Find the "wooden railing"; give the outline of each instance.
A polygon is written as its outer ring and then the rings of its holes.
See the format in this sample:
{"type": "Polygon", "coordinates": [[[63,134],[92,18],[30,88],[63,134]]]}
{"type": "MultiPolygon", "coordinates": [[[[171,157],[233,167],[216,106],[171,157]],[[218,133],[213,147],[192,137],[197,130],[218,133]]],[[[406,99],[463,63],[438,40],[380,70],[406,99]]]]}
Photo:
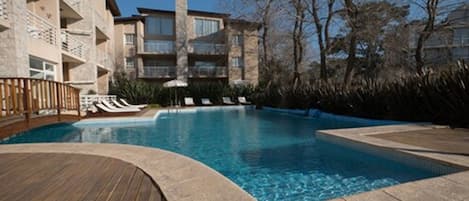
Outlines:
{"type": "Polygon", "coordinates": [[[74,111],[73,115],[80,116],[80,110],[79,89],[70,86],[59,82],[38,79],[26,78],[0,78],[0,106],[1,110],[0,115],[0,121],[13,117],[23,117],[27,122],[35,115],[47,114],[50,115],[56,115],[60,121],[61,114],[67,111],[74,111]]]}

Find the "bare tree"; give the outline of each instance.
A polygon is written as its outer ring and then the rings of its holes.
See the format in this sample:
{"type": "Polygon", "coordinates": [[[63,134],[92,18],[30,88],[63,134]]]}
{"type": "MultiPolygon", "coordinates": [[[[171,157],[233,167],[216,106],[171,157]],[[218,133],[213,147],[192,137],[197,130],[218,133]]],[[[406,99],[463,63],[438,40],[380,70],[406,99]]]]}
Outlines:
{"type": "Polygon", "coordinates": [[[418,38],[415,56],[416,64],[416,69],[419,74],[423,73],[423,69],[425,64],[424,61],[423,57],[424,53],[424,44],[426,40],[428,40],[435,29],[435,25],[436,19],[438,13],[437,11],[439,3],[439,0],[426,0],[425,5],[426,6],[421,6],[425,9],[427,17],[425,21],[425,26],[423,30],[418,34],[418,38]]]}
{"type": "Polygon", "coordinates": [[[295,11],[294,15],[295,15],[293,32],[292,36],[293,42],[294,76],[293,79],[295,83],[300,81],[300,74],[299,69],[302,64],[303,60],[304,52],[304,29],[305,29],[304,25],[306,14],[306,7],[304,1],[305,0],[291,0],[291,4],[293,5],[295,11]]]}
{"type": "Polygon", "coordinates": [[[350,28],[350,37],[348,47],[348,51],[347,64],[343,82],[345,86],[349,85],[351,81],[356,60],[357,37],[358,27],[357,28],[358,10],[357,5],[352,1],[354,0],[344,0],[345,9],[346,13],[346,22],[350,28]]]}
{"type": "Polygon", "coordinates": [[[320,50],[320,77],[323,81],[327,81],[328,77],[327,72],[327,56],[329,51],[331,47],[330,32],[329,28],[333,17],[334,16],[334,12],[333,8],[336,0],[327,0],[327,14],[326,19],[324,24],[319,16],[320,7],[318,1],[319,0],[312,0],[308,10],[312,16],[314,24],[316,29],[316,33],[318,41],[318,45],[320,50]]]}

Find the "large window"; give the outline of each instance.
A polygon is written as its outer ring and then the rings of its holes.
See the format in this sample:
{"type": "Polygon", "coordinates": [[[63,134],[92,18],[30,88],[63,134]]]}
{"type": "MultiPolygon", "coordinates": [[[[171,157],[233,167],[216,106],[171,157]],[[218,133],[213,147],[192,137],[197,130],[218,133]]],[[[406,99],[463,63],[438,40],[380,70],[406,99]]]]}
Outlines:
{"type": "Polygon", "coordinates": [[[125,59],[125,63],[126,69],[134,69],[135,67],[135,62],[134,58],[130,57],[128,57],[125,59]]]}
{"type": "Polygon", "coordinates": [[[168,17],[147,17],[145,23],[146,34],[153,35],[161,35],[172,36],[174,33],[174,21],[172,18],[168,17]]]}
{"type": "Polygon", "coordinates": [[[195,67],[213,68],[217,67],[216,66],[216,62],[200,61],[195,61],[195,67]]]}
{"type": "Polygon", "coordinates": [[[30,77],[32,78],[48,80],[55,80],[55,65],[42,60],[34,57],[30,57],[29,59],[30,67],[30,77]]]}
{"type": "Polygon", "coordinates": [[[233,42],[232,40],[233,46],[235,46],[237,47],[242,46],[243,42],[243,36],[241,34],[237,34],[239,35],[235,35],[233,38],[233,42]]]}
{"type": "Polygon", "coordinates": [[[469,28],[464,28],[460,29],[456,29],[454,30],[454,34],[453,41],[454,45],[469,45],[469,28]]]}
{"type": "Polygon", "coordinates": [[[232,62],[232,66],[235,67],[239,67],[239,68],[243,67],[243,62],[241,57],[233,57],[232,62]]]}
{"type": "Polygon", "coordinates": [[[199,19],[195,19],[195,32],[197,37],[205,36],[218,32],[220,29],[220,22],[217,20],[199,19]]]}
{"type": "Polygon", "coordinates": [[[453,59],[457,60],[460,59],[469,59],[469,47],[461,47],[457,48],[454,48],[453,51],[453,59]]]}
{"type": "Polygon", "coordinates": [[[134,45],[135,41],[135,34],[125,34],[125,44],[128,45],[134,45]]]}

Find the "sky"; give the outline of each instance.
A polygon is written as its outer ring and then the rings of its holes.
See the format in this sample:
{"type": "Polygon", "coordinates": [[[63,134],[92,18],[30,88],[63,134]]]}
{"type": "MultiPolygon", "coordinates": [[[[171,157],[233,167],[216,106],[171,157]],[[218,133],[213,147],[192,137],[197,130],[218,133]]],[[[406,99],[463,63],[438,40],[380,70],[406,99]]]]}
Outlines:
{"type": "MultiPolygon", "coordinates": [[[[122,13],[122,16],[129,16],[133,14],[137,14],[136,8],[139,7],[151,8],[167,10],[174,10],[175,4],[175,0],[117,0],[118,5],[122,13]]],[[[188,0],[189,9],[195,10],[210,11],[215,12],[217,7],[218,0],[188,0]]]]}

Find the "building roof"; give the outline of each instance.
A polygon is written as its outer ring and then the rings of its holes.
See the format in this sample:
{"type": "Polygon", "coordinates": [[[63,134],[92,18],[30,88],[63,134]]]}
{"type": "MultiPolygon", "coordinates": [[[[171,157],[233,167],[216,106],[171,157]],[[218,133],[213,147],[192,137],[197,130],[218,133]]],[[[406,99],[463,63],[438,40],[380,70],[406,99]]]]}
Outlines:
{"type": "Polygon", "coordinates": [[[110,10],[114,17],[115,16],[121,16],[121,13],[117,3],[116,0],[106,0],[106,4],[107,4],[110,10]]]}
{"type": "MultiPolygon", "coordinates": [[[[230,16],[230,14],[222,13],[210,12],[206,11],[192,10],[188,10],[188,14],[191,15],[196,15],[213,17],[217,17],[226,18],[230,16]]],[[[138,12],[142,14],[156,13],[160,13],[175,14],[175,11],[165,10],[158,9],[142,8],[137,8],[138,12]]]]}

